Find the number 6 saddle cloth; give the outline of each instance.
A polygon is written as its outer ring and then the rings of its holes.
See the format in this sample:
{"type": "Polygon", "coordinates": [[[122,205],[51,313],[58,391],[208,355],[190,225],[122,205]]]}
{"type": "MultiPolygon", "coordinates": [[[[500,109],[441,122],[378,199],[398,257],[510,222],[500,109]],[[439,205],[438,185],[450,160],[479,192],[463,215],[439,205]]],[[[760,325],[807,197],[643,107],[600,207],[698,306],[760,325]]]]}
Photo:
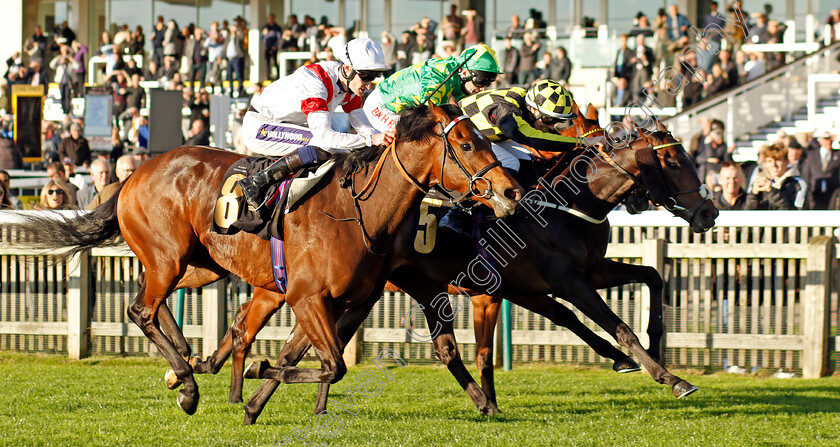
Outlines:
{"type": "Polygon", "coordinates": [[[260,201],[266,203],[256,211],[249,207],[237,182],[244,178],[260,171],[275,161],[271,158],[261,157],[246,157],[239,160],[228,168],[216,203],[212,228],[219,234],[234,234],[239,231],[243,231],[254,234],[268,241],[272,237],[283,240],[283,216],[311,190],[317,186],[334,165],[334,159],[319,165],[316,169],[302,170],[287,178],[273,183],[265,187],[260,201]]]}

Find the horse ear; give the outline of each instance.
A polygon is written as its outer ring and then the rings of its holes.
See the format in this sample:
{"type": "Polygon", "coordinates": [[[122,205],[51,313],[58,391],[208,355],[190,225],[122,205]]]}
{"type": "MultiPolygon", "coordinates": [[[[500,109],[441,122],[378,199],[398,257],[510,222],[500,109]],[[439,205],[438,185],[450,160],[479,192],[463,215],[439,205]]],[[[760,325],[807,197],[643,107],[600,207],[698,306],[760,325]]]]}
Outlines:
{"type": "Polygon", "coordinates": [[[656,204],[661,204],[667,197],[667,192],[661,167],[659,163],[659,158],[654,150],[650,149],[642,149],[635,152],[635,156],[637,165],[640,171],[640,175],[643,183],[648,190],[651,200],[656,204]]]}
{"type": "Polygon", "coordinates": [[[656,121],[657,123],[657,131],[664,132],[668,132],[667,128],[665,126],[662,122],[662,121],[657,119],[656,121]]]}
{"type": "Polygon", "coordinates": [[[596,121],[598,120],[598,114],[597,109],[591,104],[593,103],[589,103],[587,109],[586,119],[587,118],[596,121]]]}

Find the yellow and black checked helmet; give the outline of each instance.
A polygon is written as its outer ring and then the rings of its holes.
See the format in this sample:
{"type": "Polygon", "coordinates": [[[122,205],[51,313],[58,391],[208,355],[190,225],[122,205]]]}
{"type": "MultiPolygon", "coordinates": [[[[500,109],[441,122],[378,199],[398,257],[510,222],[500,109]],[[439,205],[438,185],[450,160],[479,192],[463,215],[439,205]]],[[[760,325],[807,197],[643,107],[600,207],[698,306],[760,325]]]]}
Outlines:
{"type": "Polygon", "coordinates": [[[525,97],[526,104],[531,107],[538,110],[540,117],[551,117],[559,119],[573,119],[577,117],[572,111],[574,102],[573,98],[570,92],[557,82],[552,80],[542,80],[529,89],[525,97]]]}

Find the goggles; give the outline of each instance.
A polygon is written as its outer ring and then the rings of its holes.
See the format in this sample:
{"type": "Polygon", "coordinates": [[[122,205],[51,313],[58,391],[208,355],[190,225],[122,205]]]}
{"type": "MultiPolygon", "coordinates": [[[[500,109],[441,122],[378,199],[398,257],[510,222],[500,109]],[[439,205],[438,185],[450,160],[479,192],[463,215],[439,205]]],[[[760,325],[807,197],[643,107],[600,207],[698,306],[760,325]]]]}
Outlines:
{"type": "Polygon", "coordinates": [[[377,77],[379,77],[381,73],[376,71],[356,71],[356,72],[360,79],[364,82],[370,82],[374,81],[377,77]]]}
{"type": "Polygon", "coordinates": [[[573,113],[569,116],[560,118],[543,114],[540,119],[544,124],[551,127],[559,128],[567,128],[573,125],[573,120],[578,117],[573,113]]]}
{"type": "Polygon", "coordinates": [[[483,71],[470,71],[470,78],[467,80],[470,81],[477,87],[482,88],[488,87],[497,79],[497,74],[495,73],[483,71]]]}

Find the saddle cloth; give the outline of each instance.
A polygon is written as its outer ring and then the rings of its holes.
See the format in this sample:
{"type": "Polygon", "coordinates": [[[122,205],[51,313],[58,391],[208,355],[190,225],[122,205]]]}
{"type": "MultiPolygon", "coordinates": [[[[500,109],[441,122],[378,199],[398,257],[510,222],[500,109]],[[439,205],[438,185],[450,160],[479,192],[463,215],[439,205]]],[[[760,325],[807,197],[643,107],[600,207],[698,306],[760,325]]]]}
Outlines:
{"type": "Polygon", "coordinates": [[[273,162],[272,158],[258,157],[246,157],[237,161],[226,171],[221,189],[215,205],[212,229],[221,234],[234,234],[239,231],[243,231],[254,234],[265,240],[272,238],[283,240],[283,216],[328,174],[336,163],[330,159],[313,170],[304,170],[296,173],[290,182],[282,181],[273,183],[266,187],[259,200],[266,204],[256,211],[249,207],[241,190],[237,185],[238,181],[263,169],[273,162]]]}

